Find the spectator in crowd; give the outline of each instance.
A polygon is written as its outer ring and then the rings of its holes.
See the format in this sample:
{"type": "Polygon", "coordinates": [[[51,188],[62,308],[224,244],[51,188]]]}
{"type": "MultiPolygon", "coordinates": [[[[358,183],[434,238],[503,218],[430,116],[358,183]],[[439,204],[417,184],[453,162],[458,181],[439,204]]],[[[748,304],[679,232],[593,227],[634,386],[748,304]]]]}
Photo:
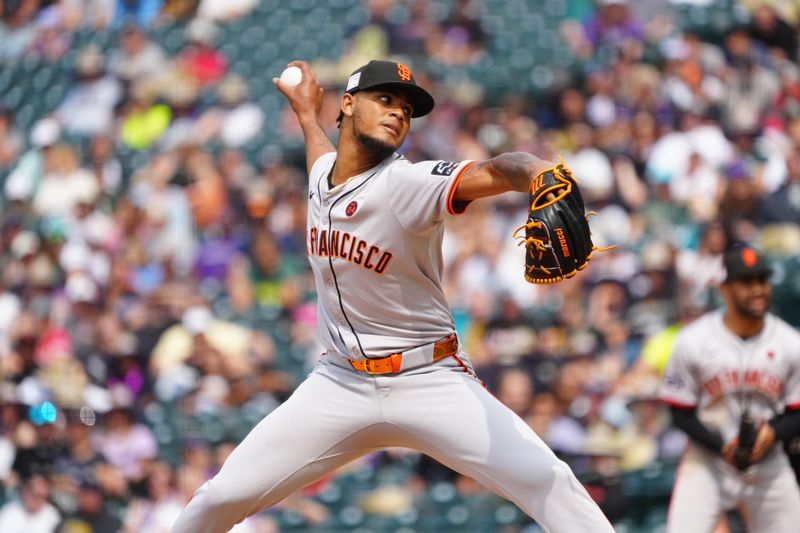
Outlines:
{"type": "Polygon", "coordinates": [[[25,480],[20,492],[20,499],[10,501],[0,508],[0,528],[3,532],[14,533],[54,533],[60,521],[60,514],[54,505],[49,501],[50,493],[50,484],[44,475],[36,474],[25,480]]]}
{"type": "Polygon", "coordinates": [[[796,223],[800,218],[800,151],[796,147],[786,160],[787,170],[787,178],[785,182],[779,189],[762,199],[758,208],[759,213],[758,220],[762,224],[796,223]]]}
{"type": "Polygon", "coordinates": [[[119,27],[127,23],[131,20],[141,27],[146,28],[152,25],[158,16],[162,6],[162,0],[112,0],[114,3],[113,18],[111,20],[111,27],[119,27]]]}
{"type": "Polygon", "coordinates": [[[34,196],[32,206],[35,213],[41,217],[59,217],[64,218],[72,216],[77,205],[82,202],[92,203],[100,191],[95,178],[89,171],[80,167],[80,162],[76,149],[72,146],[65,143],[54,146],[47,154],[43,176],[34,196]]]}
{"type": "Polygon", "coordinates": [[[130,89],[128,100],[123,104],[119,137],[120,141],[131,148],[142,150],[152,147],[166,132],[172,119],[172,109],[164,102],[157,101],[157,89],[149,81],[137,81],[130,89]]]}
{"type": "Polygon", "coordinates": [[[187,45],[177,58],[177,64],[184,74],[202,86],[217,82],[223,78],[228,70],[227,60],[223,54],[215,48],[218,32],[217,26],[211,21],[200,18],[194,18],[186,28],[185,37],[187,45]]]}
{"type": "Polygon", "coordinates": [[[119,49],[112,52],[109,57],[108,63],[110,72],[124,82],[130,83],[134,80],[144,80],[161,75],[168,67],[168,60],[162,48],[156,43],[148,39],[145,30],[134,24],[127,24],[120,29],[119,49]]]}
{"type": "Polygon", "coordinates": [[[34,40],[36,34],[35,19],[41,4],[40,0],[23,0],[16,2],[4,2],[0,14],[0,65],[9,64],[21,58],[34,40]]]}
{"type": "Polygon", "coordinates": [[[24,139],[22,134],[18,128],[14,126],[14,113],[9,109],[0,107],[0,173],[2,173],[14,163],[22,152],[24,145],[24,139]]]}
{"type": "Polygon", "coordinates": [[[264,114],[260,107],[247,99],[248,95],[248,87],[246,82],[242,77],[235,75],[228,75],[218,86],[216,90],[219,106],[208,111],[207,119],[213,122],[213,127],[220,141],[227,147],[240,147],[249,143],[261,132],[264,122],[264,114]]]}
{"type": "Polygon", "coordinates": [[[104,430],[102,434],[98,436],[98,449],[112,466],[117,467],[128,482],[135,483],[143,480],[149,467],[149,462],[154,459],[158,451],[157,443],[151,430],[145,425],[136,421],[136,414],[133,409],[131,393],[122,385],[118,385],[113,392],[119,396],[118,404],[105,415],[104,430]]]}
{"type": "Polygon", "coordinates": [[[94,175],[101,193],[105,195],[110,201],[119,196],[123,185],[123,170],[120,161],[114,156],[114,141],[112,137],[108,135],[101,135],[92,138],[89,145],[88,168],[94,175]]]}
{"type": "Polygon", "coordinates": [[[532,380],[528,373],[519,368],[510,367],[503,370],[500,375],[497,390],[497,398],[506,405],[513,411],[520,416],[525,416],[528,412],[534,397],[534,393],[532,380]]]}
{"type": "Polygon", "coordinates": [[[61,60],[69,49],[71,36],[66,30],[65,25],[63,6],[51,5],[40,12],[36,19],[36,33],[27,50],[28,57],[41,58],[49,62],[55,62],[61,60]]]}
{"type": "Polygon", "coordinates": [[[62,0],[60,4],[64,17],[65,25],[69,30],[73,31],[82,27],[94,30],[101,31],[108,29],[113,19],[116,5],[116,0],[62,0]]]}
{"type": "Polygon", "coordinates": [[[760,2],[754,9],[748,29],[752,38],[762,43],[769,48],[771,54],[775,54],[780,59],[796,61],[798,53],[798,41],[795,29],[780,16],[775,7],[769,2],[760,2]]]}
{"type": "Polygon", "coordinates": [[[4,191],[7,199],[30,201],[37,192],[45,171],[45,161],[47,154],[61,136],[61,128],[56,120],[51,118],[45,118],[36,122],[31,130],[30,137],[31,148],[24,153],[17,161],[4,185],[4,191]]]}
{"type": "Polygon", "coordinates": [[[77,510],[66,516],[59,526],[58,531],[65,533],[78,530],[99,531],[120,531],[121,522],[107,507],[102,489],[99,485],[91,482],[83,482],[80,486],[77,498],[77,510]]]}
{"type": "Polygon", "coordinates": [[[168,464],[157,462],[152,466],[145,482],[145,495],[135,498],[127,508],[124,521],[124,532],[131,533],[146,531],[168,531],[183,507],[183,503],[178,494],[175,487],[175,476],[171,468],[168,464]]]}
{"type": "Polygon", "coordinates": [[[183,314],[181,323],[173,326],[165,331],[153,349],[151,363],[151,372],[157,376],[183,363],[187,363],[205,370],[204,374],[218,374],[230,378],[243,376],[251,372],[253,363],[267,361],[271,354],[271,344],[258,334],[249,329],[229,322],[216,319],[208,308],[201,306],[189,306],[183,314]]]}
{"type": "MultiPolygon", "coordinates": [[[[185,179],[180,156],[176,152],[166,151],[153,157],[145,166],[134,173],[128,195],[135,207],[142,210],[144,217],[139,222],[147,238],[147,250],[141,249],[136,252],[138,266],[143,267],[142,274],[159,272],[166,265],[178,272],[186,272],[194,261],[195,245],[192,235],[192,219],[188,193],[177,181],[185,179]]],[[[148,285],[136,289],[148,291],[156,288],[148,285]]],[[[157,279],[162,280],[163,273],[159,273],[157,279]]],[[[128,243],[135,248],[137,243],[128,243]]]]}
{"type": "Polygon", "coordinates": [[[588,22],[585,30],[588,41],[596,48],[601,45],[608,45],[619,47],[628,39],[640,42],[644,40],[644,31],[642,25],[632,17],[628,4],[628,0],[599,0],[599,9],[588,22]]]}
{"type": "Polygon", "coordinates": [[[197,10],[198,16],[204,18],[217,21],[228,21],[237,19],[246,15],[254,9],[258,4],[258,0],[200,0],[197,10]]]}
{"type": "Polygon", "coordinates": [[[88,46],[81,51],[76,59],[75,68],[76,83],[67,95],[55,114],[66,131],[78,135],[87,137],[106,133],[111,130],[113,119],[113,110],[122,97],[121,86],[116,78],[106,73],[105,64],[105,59],[100,50],[94,46],[88,46]]]}
{"type": "Polygon", "coordinates": [[[424,38],[427,53],[446,64],[457,65],[469,64],[478,61],[484,52],[485,35],[476,12],[478,4],[470,0],[457,0],[453,5],[452,10],[448,17],[424,38]]]}

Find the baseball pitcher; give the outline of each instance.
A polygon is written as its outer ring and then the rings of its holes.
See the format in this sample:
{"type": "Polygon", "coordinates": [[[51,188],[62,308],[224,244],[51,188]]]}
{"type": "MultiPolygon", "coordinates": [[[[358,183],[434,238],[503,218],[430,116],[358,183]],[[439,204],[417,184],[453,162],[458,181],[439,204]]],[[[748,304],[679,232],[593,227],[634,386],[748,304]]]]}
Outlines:
{"type": "Polygon", "coordinates": [[[386,447],[411,447],[474,479],[518,505],[548,532],[610,532],[612,527],[570,470],[521,419],[492,396],[482,385],[460,343],[441,287],[443,220],[463,212],[472,200],[509,191],[528,192],[531,208],[521,241],[527,248],[525,276],[531,282],[548,283],[569,277],[585,266],[593,249],[580,194],[568,170],[525,153],[507,153],[485,161],[430,161],[412,163],[396,152],[408,135],[411,119],[429,113],[435,105],[432,96],[417,84],[408,65],[373,60],[350,75],[340,106],[338,147],[332,146],[318,120],[323,92],[306,62],[296,62],[303,79],[296,87],[274,80],[297,116],[305,136],[308,173],[307,253],[317,286],[319,335],[326,351],[310,375],[286,402],[259,423],[230,456],[218,474],[198,490],[173,526],[176,533],[221,532],[354,459],[386,447]]]}

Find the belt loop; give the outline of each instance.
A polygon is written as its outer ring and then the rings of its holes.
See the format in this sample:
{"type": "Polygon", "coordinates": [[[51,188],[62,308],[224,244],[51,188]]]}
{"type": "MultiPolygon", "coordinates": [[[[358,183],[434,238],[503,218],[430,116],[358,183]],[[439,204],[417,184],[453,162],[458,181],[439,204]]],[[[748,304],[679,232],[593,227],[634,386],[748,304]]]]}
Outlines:
{"type": "Polygon", "coordinates": [[[391,369],[392,373],[399,373],[401,369],[402,363],[402,359],[403,357],[401,353],[395,353],[390,356],[391,365],[391,369]]]}

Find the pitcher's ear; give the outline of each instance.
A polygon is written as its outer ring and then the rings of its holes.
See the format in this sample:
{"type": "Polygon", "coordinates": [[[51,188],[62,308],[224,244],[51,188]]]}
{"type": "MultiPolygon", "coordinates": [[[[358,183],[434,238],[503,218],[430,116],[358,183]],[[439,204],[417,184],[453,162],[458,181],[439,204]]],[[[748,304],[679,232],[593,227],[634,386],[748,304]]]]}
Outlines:
{"type": "Polygon", "coordinates": [[[341,111],[344,115],[348,116],[352,116],[354,103],[354,96],[349,93],[345,93],[342,98],[341,107],[341,111]]]}

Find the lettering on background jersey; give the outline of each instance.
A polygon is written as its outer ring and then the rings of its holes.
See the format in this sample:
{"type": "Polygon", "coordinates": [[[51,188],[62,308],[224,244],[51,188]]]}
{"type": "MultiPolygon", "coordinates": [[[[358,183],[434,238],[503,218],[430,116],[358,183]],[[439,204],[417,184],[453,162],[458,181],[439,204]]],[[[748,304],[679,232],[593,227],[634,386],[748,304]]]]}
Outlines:
{"type": "Polygon", "coordinates": [[[382,251],[380,247],[371,244],[347,232],[336,230],[330,232],[313,227],[308,231],[307,244],[308,255],[325,256],[330,256],[348,261],[379,274],[383,274],[393,258],[393,253],[389,251],[382,251]]]}
{"type": "Polygon", "coordinates": [[[782,380],[773,374],[760,370],[751,369],[743,372],[736,370],[729,370],[721,373],[702,384],[703,391],[713,399],[729,394],[742,391],[759,392],[776,401],[779,400],[784,388],[782,380]]]}
{"type": "Polygon", "coordinates": [[[457,167],[459,163],[457,163],[446,161],[441,161],[435,165],[431,173],[434,175],[446,176],[450,176],[457,167]]]}
{"type": "Polygon", "coordinates": [[[683,379],[678,373],[673,373],[667,372],[664,377],[664,382],[669,385],[675,388],[679,389],[683,389],[686,385],[683,379]]]}

